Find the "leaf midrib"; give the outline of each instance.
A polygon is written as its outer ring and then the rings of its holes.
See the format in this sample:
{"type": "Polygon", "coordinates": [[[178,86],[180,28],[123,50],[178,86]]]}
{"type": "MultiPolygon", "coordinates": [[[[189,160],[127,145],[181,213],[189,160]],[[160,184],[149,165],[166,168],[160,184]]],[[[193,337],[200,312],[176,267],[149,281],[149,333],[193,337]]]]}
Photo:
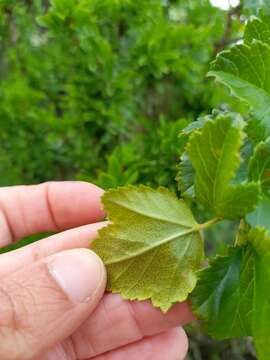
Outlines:
{"type": "Polygon", "coordinates": [[[198,235],[199,233],[200,228],[198,223],[197,225],[183,232],[171,236],[161,240],[148,247],[141,249],[131,255],[133,256],[127,255],[126,255],[110,261],[105,261],[105,265],[111,265],[128,260],[129,260],[142,255],[158,247],[175,240],[179,238],[184,237],[198,231],[198,235]]]}
{"type": "Polygon", "coordinates": [[[222,146],[221,153],[221,157],[220,155],[217,161],[217,165],[214,178],[213,187],[213,199],[214,203],[219,202],[219,198],[221,198],[222,200],[225,191],[228,186],[228,183],[223,186],[222,185],[224,184],[218,182],[219,178],[218,174],[219,174],[221,168],[224,160],[225,148],[226,145],[229,137],[230,137],[230,127],[229,129],[226,133],[222,146]],[[219,195],[217,189],[218,189],[220,193],[219,195]],[[223,191],[220,190],[222,189],[223,191]]]}

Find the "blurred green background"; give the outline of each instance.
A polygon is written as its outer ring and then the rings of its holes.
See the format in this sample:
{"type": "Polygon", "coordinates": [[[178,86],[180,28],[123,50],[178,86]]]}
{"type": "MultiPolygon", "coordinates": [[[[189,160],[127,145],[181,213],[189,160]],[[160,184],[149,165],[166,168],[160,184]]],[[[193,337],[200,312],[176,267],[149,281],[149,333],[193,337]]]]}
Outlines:
{"type": "MultiPolygon", "coordinates": [[[[128,184],[143,183],[153,186],[164,185],[177,191],[175,179],[176,167],[184,145],[178,135],[182,128],[202,115],[210,113],[213,108],[234,110],[245,114],[246,108],[230,97],[227,91],[206,77],[210,62],[215,58],[216,54],[240,40],[246,18],[257,9],[257,1],[243,1],[223,10],[207,0],[135,0],[0,0],[0,186],[37,183],[49,180],[84,180],[93,182],[105,188],[128,184]]],[[[240,340],[216,342],[203,335],[200,327],[189,327],[191,349],[188,358],[193,360],[242,359],[255,359],[250,340],[240,340]]],[[[222,241],[230,241],[231,225],[225,222],[209,234],[209,249],[222,251],[222,241]]]]}

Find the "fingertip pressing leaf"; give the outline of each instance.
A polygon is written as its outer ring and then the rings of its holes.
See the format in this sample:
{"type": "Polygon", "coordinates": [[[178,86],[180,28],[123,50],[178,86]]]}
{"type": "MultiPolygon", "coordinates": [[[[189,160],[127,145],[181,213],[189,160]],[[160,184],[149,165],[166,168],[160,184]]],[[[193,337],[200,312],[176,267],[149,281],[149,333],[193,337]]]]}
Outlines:
{"type": "Polygon", "coordinates": [[[150,298],[155,306],[160,307],[163,311],[167,311],[173,303],[185,300],[196,284],[196,272],[200,266],[203,256],[203,244],[197,224],[191,212],[183,200],[179,200],[175,195],[165,188],[154,190],[146,186],[134,187],[130,186],[109,191],[104,195],[102,200],[110,220],[112,224],[101,230],[99,238],[94,241],[92,248],[102,259],[106,265],[108,276],[108,290],[121,293],[124,298],[141,300],[150,298]]]}
{"type": "Polygon", "coordinates": [[[195,170],[195,191],[196,199],[206,207],[210,207],[215,213],[216,217],[231,218],[237,218],[253,210],[257,204],[259,192],[258,185],[254,183],[233,185],[231,183],[240,164],[240,148],[244,136],[243,127],[243,122],[235,119],[229,114],[225,115],[221,115],[214,121],[208,121],[201,130],[195,131],[190,138],[187,147],[187,153],[195,170]]]}

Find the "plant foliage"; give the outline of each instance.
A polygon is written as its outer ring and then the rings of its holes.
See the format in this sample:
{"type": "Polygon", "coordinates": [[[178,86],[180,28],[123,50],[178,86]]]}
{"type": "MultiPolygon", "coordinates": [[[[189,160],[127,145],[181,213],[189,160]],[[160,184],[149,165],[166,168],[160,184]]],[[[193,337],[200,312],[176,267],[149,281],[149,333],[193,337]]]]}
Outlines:
{"type": "MultiPolygon", "coordinates": [[[[183,300],[197,286],[191,296],[194,310],[206,323],[205,328],[213,335],[220,338],[249,334],[254,336],[259,356],[265,359],[264,349],[267,333],[265,319],[259,311],[267,312],[268,296],[257,298],[268,278],[257,277],[257,289],[251,286],[245,296],[243,288],[253,274],[267,273],[267,247],[265,247],[265,262],[256,262],[263,254],[254,239],[261,238],[262,243],[267,244],[269,233],[269,127],[268,114],[269,82],[267,74],[269,63],[269,0],[241,0],[239,6],[225,11],[211,5],[210,0],[19,0],[0,0],[0,186],[51,180],[77,179],[95,182],[106,189],[124,186],[123,190],[114,190],[105,194],[104,203],[113,224],[101,232],[101,238],[94,245],[106,260],[109,273],[109,288],[129,298],[152,297],[154,303],[165,311],[172,303],[183,300]],[[120,255],[107,248],[110,236],[117,252],[127,250],[128,264],[139,263],[138,267],[125,268],[125,273],[115,282],[121,262],[107,264],[120,255]],[[219,307],[224,306],[227,314],[244,307],[232,328],[219,307]],[[197,271],[205,263],[203,252],[204,238],[206,254],[221,253],[209,261],[209,272],[197,271]],[[154,251],[159,252],[162,246],[167,249],[167,262],[161,251],[156,263],[148,264],[143,260],[149,255],[149,262],[154,251]],[[206,275],[212,280],[208,285],[220,299],[220,304],[207,297],[206,275]],[[211,67],[212,75],[222,84],[218,85],[206,76],[210,63],[221,53],[211,67]],[[252,315],[246,316],[250,306],[257,311],[257,326],[252,315]],[[230,304],[227,300],[228,288],[236,291],[230,304]],[[232,243],[233,229],[239,224],[234,247],[232,243]],[[129,281],[135,286],[128,291],[121,281],[129,281]],[[231,89],[235,96],[230,96],[223,84],[231,89]],[[128,187],[141,182],[147,187],[128,187]],[[137,229],[138,217],[145,225],[137,229]],[[221,271],[214,278],[212,267],[221,271]],[[247,15],[255,14],[245,26],[247,15]],[[173,181],[178,164],[177,182],[173,181]],[[126,238],[126,247],[118,248],[126,238]],[[225,290],[221,285],[232,281],[225,290]],[[263,270],[254,267],[263,263],[263,270]],[[203,163],[196,156],[203,155],[203,163]],[[209,226],[220,220],[216,227],[209,226]],[[195,147],[198,139],[200,150],[195,147]],[[184,211],[187,222],[183,223],[184,211]],[[256,325],[261,332],[255,332],[256,325]],[[205,307],[200,303],[205,299],[205,307]]],[[[224,349],[224,342],[203,344],[203,335],[198,331],[194,358],[206,360],[222,356],[243,359],[239,349],[231,340],[229,354],[224,349]]],[[[35,236],[0,251],[8,251],[34,241],[35,236]]]]}
{"type": "Polygon", "coordinates": [[[181,193],[180,199],[164,188],[153,189],[145,186],[120,188],[108,191],[103,198],[104,207],[112,224],[101,231],[92,248],[103,258],[108,270],[108,289],[120,293],[127,299],[151,299],[154,305],[166,312],[174,302],[186,300],[190,294],[193,311],[203,321],[205,330],[215,338],[224,339],[242,336],[253,336],[259,360],[270,359],[269,338],[270,300],[269,296],[270,276],[270,249],[269,222],[270,196],[269,189],[270,155],[269,147],[270,123],[270,77],[270,35],[269,18],[262,11],[259,17],[252,17],[247,23],[243,37],[244,43],[239,43],[220,53],[212,64],[208,75],[230,88],[231,94],[247,104],[250,110],[245,116],[231,112],[216,112],[185,128],[179,137],[186,143],[177,178],[181,193]],[[217,255],[209,259],[207,267],[203,268],[203,249],[201,232],[224,219],[229,219],[240,223],[233,244],[228,247],[225,255],[217,255]],[[192,213],[195,203],[199,212],[205,212],[209,218],[203,223],[196,222],[192,213]]]}
{"type": "MultiPolygon", "coordinates": [[[[210,4],[208,0],[171,1],[141,0],[136,1],[94,0],[38,0],[30,1],[0,0],[0,143],[0,185],[32,183],[54,179],[79,179],[93,181],[106,188],[140,182],[151,185],[167,185],[174,186],[171,180],[174,175],[176,161],[181,153],[181,145],[178,134],[191,120],[217,102],[224,92],[216,93],[211,83],[205,84],[203,80],[217,44],[221,42],[226,24],[223,12],[210,4]]],[[[235,27],[232,31],[233,37],[240,25],[235,20],[235,27]]]]}

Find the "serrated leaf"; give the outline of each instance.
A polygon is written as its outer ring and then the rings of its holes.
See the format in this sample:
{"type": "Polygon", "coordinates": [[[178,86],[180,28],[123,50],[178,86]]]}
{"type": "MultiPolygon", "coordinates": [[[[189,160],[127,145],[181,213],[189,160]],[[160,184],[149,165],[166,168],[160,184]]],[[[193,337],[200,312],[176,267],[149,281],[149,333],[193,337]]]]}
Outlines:
{"type": "Polygon", "coordinates": [[[254,153],[250,160],[248,170],[249,180],[257,182],[260,184],[262,194],[268,196],[270,195],[270,137],[264,142],[262,142],[256,146],[254,153]]]}
{"type": "Polygon", "coordinates": [[[270,209],[270,148],[270,140],[269,138],[264,142],[259,143],[255,149],[254,153],[250,160],[248,170],[249,179],[256,182],[260,185],[261,193],[261,197],[259,201],[255,210],[247,215],[246,218],[247,222],[253,227],[258,227],[256,226],[264,227],[270,234],[270,223],[269,219],[270,209]]]}
{"type": "Polygon", "coordinates": [[[178,172],[176,178],[177,183],[178,181],[178,189],[179,189],[181,193],[181,197],[188,198],[194,198],[195,192],[194,194],[195,173],[194,169],[191,162],[188,158],[186,154],[187,153],[184,153],[181,158],[180,164],[177,166],[178,172]]]}
{"type": "Polygon", "coordinates": [[[192,122],[185,127],[180,133],[181,136],[181,134],[190,135],[194,130],[201,129],[207,121],[212,119],[211,115],[206,115],[208,116],[205,116],[198,118],[198,120],[192,122]]]}
{"type": "MultiPolygon", "coordinates": [[[[177,175],[175,179],[178,184],[178,188],[181,193],[181,196],[185,198],[189,198],[193,199],[195,195],[194,190],[195,176],[195,172],[191,162],[187,155],[185,151],[180,158],[180,162],[177,167],[177,175]]],[[[211,120],[215,120],[216,116],[220,114],[220,111],[214,109],[212,115],[207,115],[200,117],[195,121],[194,121],[189,124],[180,132],[179,136],[183,138],[187,142],[191,134],[196,130],[200,129],[204,126],[207,121],[211,120]]]]}
{"type": "Polygon", "coordinates": [[[99,231],[99,237],[93,244],[92,248],[102,259],[106,265],[108,277],[108,290],[121,293],[124,298],[141,300],[151,298],[154,305],[160,307],[163,311],[167,311],[173,303],[185,300],[196,284],[196,271],[200,266],[203,256],[203,243],[199,232],[199,228],[191,212],[183,200],[179,200],[175,195],[165,188],[154,190],[146,186],[135,187],[131,186],[108,191],[102,198],[105,209],[112,224],[99,231]]]}
{"type": "MultiPolygon", "coordinates": [[[[195,172],[191,162],[187,155],[185,151],[180,158],[180,162],[177,167],[177,174],[175,179],[178,184],[178,188],[181,193],[181,197],[188,198],[194,198],[194,192],[195,172]]],[[[212,119],[212,115],[209,115],[201,117],[196,121],[194,121],[189,124],[180,132],[179,137],[183,139],[187,142],[190,136],[194,131],[203,127],[206,122],[212,119]]]]}
{"type": "Polygon", "coordinates": [[[230,50],[227,50],[220,53],[212,64],[209,76],[214,76],[216,80],[230,88],[232,94],[248,103],[251,108],[258,123],[255,125],[260,127],[260,132],[253,126],[253,130],[256,131],[256,135],[264,139],[270,134],[270,81],[268,76],[270,69],[270,47],[266,42],[262,42],[267,36],[267,34],[262,34],[258,36],[254,36],[255,30],[255,21],[252,25],[251,19],[247,26],[247,30],[244,36],[246,43],[233,46],[230,50]]]}
{"type": "Polygon", "coordinates": [[[248,119],[247,123],[246,132],[249,138],[255,145],[259,143],[267,138],[267,133],[264,125],[261,121],[256,119],[257,118],[251,117],[253,118],[248,119]]]}
{"type": "Polygon", "coordinates": [[[270,218],[269,220],[270,212],[270,199],[266,197],[263,197],[259,202],[255,210],[246,216],[246,220],[250,226],[255,227],[261,227],[265,228],[268,232],[270,235],[270,218]]]}
{"type": "Polygon", "coordinates": [[[206,331],[215,338],[224,339],[232,337],[251,335],[251,315],[252,305],[250,300],[253,294],[253,261],[250,251],[247,247],[230,249],[228,256],[219,256],[210,261],[210,266],[199,272],[199,281],[194,291],[191,296],[193,311],[202,319],[206,320],[206,331]]]}
{"type": "Polygon", "coordinates": [[[244,140],[244,143],[240,150],[240,156],[242,160],[238,169],[237,170],[235,178],[233,179],[233,183],[237,184],[246,181],[248,178],[248,168],[249,160],[251,157],[253,153],[254,149],[253,143],[251,141],[247,136],[244,140]]]}
{"type": "Polygon", "coordinates": [[[253,307],[252,325],[253,331],[253,336],[258,358],[261,360],[270,360],[270,349],[269,345],[270,329],[269,325],[270,313],[270,294],[269,290],[270,286],[270,239],[262,228],[255,228],[257,229],[252,229],[249,235],[249,240],[252,245],[254,253],[254,284],[253,307]]]}
{"type": "Polygon", "coordinates": [[[230,249],[228,256],[222,257],[218,257],[212,260],[209,267],[199,272],[199,279],[196,287],[191,296],[193,310],[201,319],[205,320],[205,328],[212,336],[220,339],[224,339],[239,336],[245,336],[249,335],[253,336],[259,360],[269,360],[270,356],[269,340],[270,332],[269,322],[270,314],[270,239],[266,234],[264,228],[256,228],[250,230],[243,246],[230,249]]]}
{"type": "Polygon", "coordinates": [[[244,41],[245,43],[250,45],[253,41],[254,39],[270,44],[270,27],[268,22],[263,20],[263,19],[258,17],[252,16],[249,20],[246,26],[244,36],[244,41]]]}
{"type": "Polygon", "coordinates": [[[187,152],[196,173],[195,184],[195,189],[196,199],[206,207],[212,209],[217,217],[228,218],[235,218],[240,217],[254,209],[258,200],[259,190],[258,185],[253,183],[232,185],[231,182],[235,176],[236,171],[240,164],[240,149],[244,135],[243,130],[243,123],[240,121],[234,121],[229,113],[228,115],[221,115],[214,121],[208,121],[201,130],[195,131],[191,136],[187,146],[187,152]]]}
{"type": "MultiPolygon", "coordinates": [[[[181,193],[181,197],[194,199],[195,195],[194,189],[195,177],[195,171],[190,160],[185,151],[180,159],[180,162],[177,168],[178,171],[175,179],[178,184],[178,188],[181,193]]],[[[233,122],[242,121],[242,117],[238,114],[232,113],[221,113],[220,111],[214,110],[212,114],[199,118],[197,121],[193,122],[184,129],[183,129],[181,133],[188,137],[196,130],[200,129],[204,126],[207,121],[211,120],[215,121],[218,116],[221,115],[231,116],[233,122]]],[[[237,183],[241,182],[247,179],[247,164],[252,152],[252,145],[248,138],[246,138],[240,152],[243,159],[236,173],[235,177],[234,182],[237,183]]]]}

